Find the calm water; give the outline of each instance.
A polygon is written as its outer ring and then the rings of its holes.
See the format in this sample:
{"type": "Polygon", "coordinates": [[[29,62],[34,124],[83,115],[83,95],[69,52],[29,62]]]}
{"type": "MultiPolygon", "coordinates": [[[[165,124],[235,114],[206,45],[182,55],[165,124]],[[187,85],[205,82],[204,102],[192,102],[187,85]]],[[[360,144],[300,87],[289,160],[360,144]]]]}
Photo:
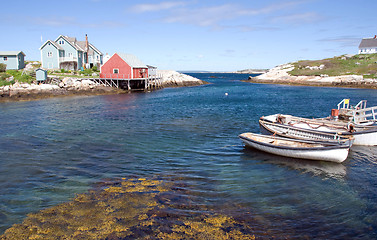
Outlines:
{"type": "MultiPolygon", "coordinates": [[[[0,235],[13,224],[22,222],[28,213],[37,211],[72,199],[76,194],[85,192],[98,183],[124,177],[168,176],[186,182],[204,204],[216,207],[228,202],[241,207],[243,212],[248,212],[265,231],[278,238],[301,238],[344,239],[348,238],[369,239],[377,238],[377,147],[353,147],[348,159],[342,164],[296,160],[266,154],[244,148],[237,136],[244,131],[259,132],[258,120],[260,116],[278,113],[283,113],[307,117],[324,117],[344,98],[351,98],[351,105],[366,98],[369,106],[377,105],[377,91],[364,89],[321,88],[255,84],[240,82],[249,75],[197,73],[191,75],[214,84],[197,87],[165,89],[149,93],[138,93],[119,95],[64,98],[58,98],[27,102],[0,103],[0,235]]],[[[237,208],[228,210],[236,214],[237,208]]]]}

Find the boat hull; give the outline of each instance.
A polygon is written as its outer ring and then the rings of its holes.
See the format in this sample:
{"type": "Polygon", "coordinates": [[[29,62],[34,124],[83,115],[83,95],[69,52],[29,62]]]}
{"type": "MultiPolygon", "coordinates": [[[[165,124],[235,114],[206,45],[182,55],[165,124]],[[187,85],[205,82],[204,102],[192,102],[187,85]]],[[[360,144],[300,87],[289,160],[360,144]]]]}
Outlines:
{"type": "MultiPolygon", "coordinates": [[[[349,137],[353,136],[353,145],[372,146],[377,146],[377,127],[356,127],[354,132],[347,131],[348,125],[344,123],[325,121],[325,122],[320,120],[300,118],[288,115],[277,114],[275,115],[271,115],[266,117],[262,117],[261,120],[269,122],[286,126],[308,130],[318,134],[336,134],[340,136],[349,137]],[[277,116],[286,116],[291,121],[284,123],[277,123],[277,116]]],[[[264,128],[264,131],[269,131],[269,130],[264,128]]]]}
{"type": "MultiPolygon", "coordinates": [[[[259,141],[254,138],[257,134],[248,133],[244,133],[239,136],[246,146],[249,147],[273,154],[282,156],[302,159],[317,160],[333,162],[340,163],[347,159],[349,151],[349,147],[344,145],[336,144],[325,146],[320,146],[319,142],[315,142],[314,147],[291,147],[275,145],[267,142],[263,142],[259,141]]],[[[300,142],[300,140],[296,140],[284,138],[269,136],[258,135],[258,137],[274,139],[284,139],[284,141],[293,141],[300,142]]],[[[310,141],[306,141],[307,144],[310,141]]]]}

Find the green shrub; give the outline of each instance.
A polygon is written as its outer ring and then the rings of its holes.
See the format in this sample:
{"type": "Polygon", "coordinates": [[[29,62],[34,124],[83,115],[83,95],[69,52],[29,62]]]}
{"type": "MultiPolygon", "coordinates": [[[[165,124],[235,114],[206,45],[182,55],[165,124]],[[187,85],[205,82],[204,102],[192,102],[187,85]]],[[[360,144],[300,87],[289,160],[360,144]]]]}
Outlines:
{"type": "Polygon", "coordinates": [[[0,63],[0,72],[6,72],[6,67],[7,65],[3,63],[0,63]]]}
{"type": "Polygon", "coordinates": [[[94,72],[90,69],[86,69],[82,71],[82,74],[86,75],[84,76],[89,76],[94,72]]]}
{"type": "Polygon", "coordinates": [[[94,72],[97,72],[98,70],[97,66],[93,66],[92,69],[94,72]]]}

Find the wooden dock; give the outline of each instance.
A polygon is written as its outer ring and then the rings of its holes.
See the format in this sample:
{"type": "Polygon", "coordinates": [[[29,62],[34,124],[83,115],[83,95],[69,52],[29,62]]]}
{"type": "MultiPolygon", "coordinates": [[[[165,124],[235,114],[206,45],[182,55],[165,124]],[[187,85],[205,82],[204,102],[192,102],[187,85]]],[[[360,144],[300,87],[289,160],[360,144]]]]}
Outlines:
{"type": "Polygon", "coordinates": [[[89,80],[93,81],[99,84],[104,86],[118,88],[127,90],[132,91],[154,90],[162,88],[162,77],[160,76],[155,76],[157,77],[139,78],[130,79],[126,78],[90,78],[89,80]]]}

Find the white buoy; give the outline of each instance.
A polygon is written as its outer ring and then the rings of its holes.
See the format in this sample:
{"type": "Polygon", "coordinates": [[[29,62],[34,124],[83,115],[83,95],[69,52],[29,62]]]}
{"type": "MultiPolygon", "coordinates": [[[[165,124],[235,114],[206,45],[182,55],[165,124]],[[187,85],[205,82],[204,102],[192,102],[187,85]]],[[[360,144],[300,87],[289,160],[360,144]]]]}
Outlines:
{"type": "Polygon", "coordinates": [[[228,93],[225,93],[225,96],[228,96],[228,93]]]}

